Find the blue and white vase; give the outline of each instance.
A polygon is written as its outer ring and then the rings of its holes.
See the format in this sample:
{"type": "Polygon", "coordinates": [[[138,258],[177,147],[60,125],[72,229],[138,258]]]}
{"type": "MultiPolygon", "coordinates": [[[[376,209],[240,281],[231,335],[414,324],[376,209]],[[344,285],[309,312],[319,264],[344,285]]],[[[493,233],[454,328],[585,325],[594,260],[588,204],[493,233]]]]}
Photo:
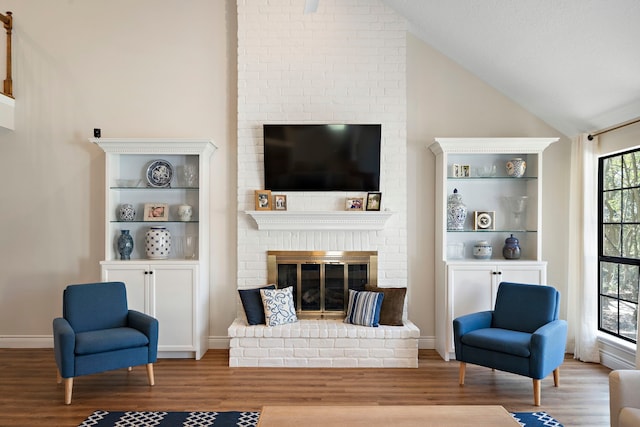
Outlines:
{"type": "Polygon", "coordinates": [[[119,212],[119,219],[122,221],[134,221],[136,213],[135,209],[132,204],[125,203],[125,204],[120,205],[119,212]]]}
{"type": "Polygon", "coordinates": [[[473,254],[474,258],[479,259],[490,259],[492,256],[492,247],[490,243],[485,240],[477,241],[474,245],[473,250],[473,254]]]}
{"type": "Polygon", "coordinates": [[[155,226],[157,227],[152,227],[146,232],[145,239],[145,246],[146,256],[150,259],[166,259],[169,257],[171,249],[171,234],[165,227],[155,226]]]}
{"type": "Polygon", "coordinates": [[[120,254],[121,260],[130,260],[130,256],[133,250],[134,245],[132,237],[129,230],[121,230],[121,234],[119,236],[117,240],[117,245],[118,253],[120,254]]]}
{"type": "Polygon", "coordinates": [[[463,230],[467,214],[467,209],[466,205],[462,202],[462,198],[457,189],[454,189],[453,194],[448,196],[447,209],[447,230],[463,230]]]}

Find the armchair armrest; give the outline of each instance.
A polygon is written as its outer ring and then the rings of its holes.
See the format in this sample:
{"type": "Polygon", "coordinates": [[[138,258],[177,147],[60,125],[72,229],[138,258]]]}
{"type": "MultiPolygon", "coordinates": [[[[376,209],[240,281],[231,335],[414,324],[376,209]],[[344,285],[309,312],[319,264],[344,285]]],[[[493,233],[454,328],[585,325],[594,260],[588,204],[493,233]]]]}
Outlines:
{"type": "Polygon", "coordinates": [[[640,409],[640,395],[637,390],[640,389],[640,371],[636,370],[614,370],[609,375],[610,405],[610,418],[612,427],[618,427],[620,412],[624,407],[636,408],[640,409]]]}
{"type": "Polygon", "coordinates": [[[54,353],[57,366],[60,374],[62,378],[70,378],[75,376],[74,364],[75,338],[75,332],[67,320],[60,317],[53,320],[53,325],[54,353]]]}
{"type": "Polygon", "coordinates": [[[158,336],[159,328],[159,324],[158,320],[151,316],[135,310],[129,310],[127,320],[130,327],[138,330],[146,335],[149,340],[149,363],[154,363],[157,359],[158,336]]]}
{"type": "Polygon", "coordinates": [[[493,311],[484,311],[482,312],[478,312],[458,317],[453,321],[454,343],[455,351],[457,360],[463,360],[462,355],[462,346],[461,337],[466,334],[474,330],[487,328],[491,327],[493,316],[493,311]]]}
{"type": "Polygon", "coordinates": [[[560,319],[548,323],[537,329],[531,336],[531,347],[530,370],[532,378],[539,379],[543,378],[563,363],[566,345],[567,329],[567,321],[560,319]]]}

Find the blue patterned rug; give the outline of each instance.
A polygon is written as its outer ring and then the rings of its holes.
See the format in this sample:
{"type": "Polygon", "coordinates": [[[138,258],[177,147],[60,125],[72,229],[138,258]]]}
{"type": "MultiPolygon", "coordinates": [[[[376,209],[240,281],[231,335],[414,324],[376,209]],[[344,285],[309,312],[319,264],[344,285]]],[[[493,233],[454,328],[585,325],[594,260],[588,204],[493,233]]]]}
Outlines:
{"type": "Polygon", "coordinates": [[[548,414],[544,412],[517,412],[515,413],[511,413],[514,418],[523,426],[528,427],[538,427],[547,426],[558,427],[562,427],[564,426],[548,414]]]}
{"type": "MultiPolygon", "coordinates": [[[[111,412],[98,410],[77,427],[188,427],[256,427],[260,412],[177,412],[145,411],[111,412]]],[[[557,427],[564,427],[559,422],[545,412],[517,412],[511,414],[523,427],[542,427],[546,426],[557,427]]]]}
{"type": "Polygon", "coordinates": [[[110,412],[101,410],[95,412],[77,427],[176,427],[180,426],[199,427],[255,427],[259,417],[259,412],[176,412],[146,411],[110,412]]]}

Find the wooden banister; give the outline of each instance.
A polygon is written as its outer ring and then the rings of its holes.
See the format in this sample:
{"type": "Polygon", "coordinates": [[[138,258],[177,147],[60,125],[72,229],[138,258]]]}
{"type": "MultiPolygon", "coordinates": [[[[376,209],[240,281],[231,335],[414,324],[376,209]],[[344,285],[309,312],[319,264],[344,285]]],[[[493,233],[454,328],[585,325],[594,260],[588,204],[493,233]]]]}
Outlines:
{"type": "Polygon", "coordinates": [[[8,11],[7,10],[6,15],[0,14],[0,20],[4,25],[5,31],[6,29],[7,39],[6,74],[6,78],[4,82],[3,94],[12,98],[13,98],[12,75],[12,62],[11,37],[13,25],[13,21],[12,12],[8,11]]]}

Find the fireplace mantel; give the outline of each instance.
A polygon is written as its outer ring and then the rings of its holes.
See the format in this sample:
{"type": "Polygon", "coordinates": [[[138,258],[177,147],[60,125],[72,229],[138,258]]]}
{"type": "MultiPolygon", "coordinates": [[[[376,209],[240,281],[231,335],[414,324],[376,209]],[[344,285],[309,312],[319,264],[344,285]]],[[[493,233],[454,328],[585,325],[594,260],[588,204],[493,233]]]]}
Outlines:
{"type": "Polygon", "coordinates": [[[309,230],[380,230],[384,229],[386,222],[394,213],[390,211],[273,211],[245,211],[245,213],[251,216],[257,224],[259,230],[296,230],[300,231],[309,230]]]}

